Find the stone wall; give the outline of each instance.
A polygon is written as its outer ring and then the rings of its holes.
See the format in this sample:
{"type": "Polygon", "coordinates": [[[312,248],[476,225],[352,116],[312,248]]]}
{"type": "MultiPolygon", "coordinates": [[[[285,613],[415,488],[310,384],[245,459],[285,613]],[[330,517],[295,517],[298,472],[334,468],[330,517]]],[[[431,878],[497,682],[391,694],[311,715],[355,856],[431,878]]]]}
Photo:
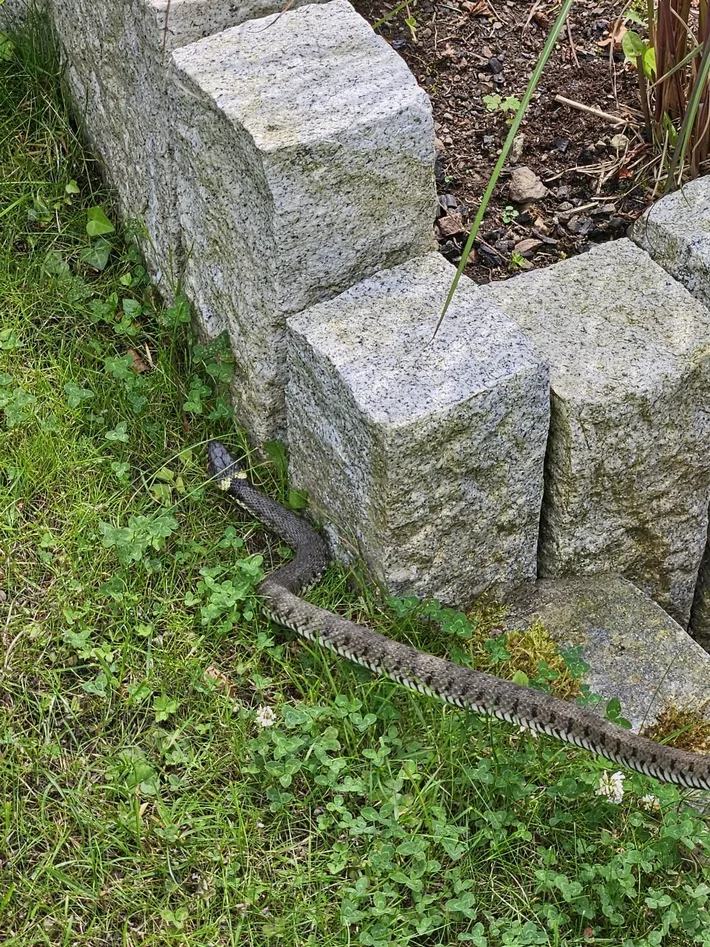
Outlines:
{"type": "MultiPolygon", "coordinates": [[[[282,8],[281,0],[172,0],[167,14],[167,0],[49,0],[76,108],[120,198],[122,211],[144,227],[143,247],[154,279],[168,298],[179,279],[205,336],[228,332],[237,368],[233,396],[237,417],[255,442],[277,435],[289,440],[294,485],[306,487],[340,557],[362,556],[381,585],[398,594],[435,595],[462,606],[486,589],[501,594],[540,575],[560,577],[612,572],[628,577],[697,635],[710,637],[710,553],[705,552],[710,492],[710,237],[710,184],[704,179],[659,202],[626,239],[555,266],[482,289],[464,280],[436,340],[431,340],[454,270],[431,251],[435,201],[433,127],[430,104],[397,54],[342,0],[282,8]]],[[[22,7],[20,0],[6,0],[5,19],[22,7]]]]}

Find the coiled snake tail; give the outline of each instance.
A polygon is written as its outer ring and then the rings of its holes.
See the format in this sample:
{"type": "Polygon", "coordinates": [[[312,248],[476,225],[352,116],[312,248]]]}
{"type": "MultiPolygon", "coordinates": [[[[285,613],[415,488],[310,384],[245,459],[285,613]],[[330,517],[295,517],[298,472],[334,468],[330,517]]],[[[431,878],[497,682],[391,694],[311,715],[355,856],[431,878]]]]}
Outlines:
{"type": "Polygon", "coordinates": [[[549,695],[453,663],[415,649],[304,601],[299,594],[320,578],[330,559],[326,543],[307,522],[251,486],[223,445],[214,440],[208,445],[209,473],[227,493],[296,551],[295,558],[263,580],[256,591],[264,600],[265,610],[276,622],[345,657],[406,686],[471,711],[521,725],[585,749],[621,765],[664,781],[695,789],[710,789],[710,757],[664,746],[622,728],[585,709],[549,695]]]}

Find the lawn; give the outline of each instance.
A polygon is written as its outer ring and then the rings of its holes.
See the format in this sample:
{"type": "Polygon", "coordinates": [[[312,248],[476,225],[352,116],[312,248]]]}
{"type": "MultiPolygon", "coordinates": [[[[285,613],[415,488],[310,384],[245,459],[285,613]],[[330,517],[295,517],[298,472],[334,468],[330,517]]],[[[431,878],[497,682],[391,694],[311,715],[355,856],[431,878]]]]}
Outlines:
{"type": "MultiPolygon", "coordinates": [[[[708,828],[677,789],[628,773],[621,793],[598,791],[614,770],[588,753],[444,706],[322,651],[262,618],[253,592],[259,577],[290,554],[206,481],[204,444],[218,435],[237,453],[246,447],[228,408],[229,354],[224,344],[200,345],[191,335],[189,309],[181,298],[165,308],[150,290],[140,258],[67,111],[52,42],[36,27],[0,46],[0,840],[0,943],[5,947],[131,945],[317,945],[525,947],[529,945],[710,945],[708,828]]],[[[414,644],[507,676],[522,672],[539,685],[572,695],[578,689],[570,669],[540,634],[491,639],[499,612],[489,604],[466,617],[430,603],[382,602],[357,575],[332,567],[312,600],[414,644]]],[[[266,460],[247,455],[253,478],[287,502],[284,450],[270,444],[266,460]]]]}

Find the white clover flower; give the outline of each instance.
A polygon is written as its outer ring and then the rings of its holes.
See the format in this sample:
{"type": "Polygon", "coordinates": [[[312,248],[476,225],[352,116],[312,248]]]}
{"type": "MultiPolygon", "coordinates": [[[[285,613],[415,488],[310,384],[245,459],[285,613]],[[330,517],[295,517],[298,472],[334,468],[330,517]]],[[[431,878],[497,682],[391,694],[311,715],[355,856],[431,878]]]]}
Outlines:
{"type": "Polygon", "coordinates": [[[607,770],[601,773],[599,788],[596,791],[596,795],[607,797],[610,802],[617,805],[622,801],[624,793],[623,783],[625,776],[620,772],[616,772],[610,775],[607,770]]]}
{"type": "Polygon", "coordinates": [[[276,720],[276,715],[272,708],[267,706],[262,706],[256,711],[255,721],[258,726],[264,728],[272,726],[276,720]]]}
{"type": "Polygon", "coordinates": [[[660,801],[654,794],[646,794],[640,798],[639,803],[642,808],[651,811],[660,810],[660,801]]]}

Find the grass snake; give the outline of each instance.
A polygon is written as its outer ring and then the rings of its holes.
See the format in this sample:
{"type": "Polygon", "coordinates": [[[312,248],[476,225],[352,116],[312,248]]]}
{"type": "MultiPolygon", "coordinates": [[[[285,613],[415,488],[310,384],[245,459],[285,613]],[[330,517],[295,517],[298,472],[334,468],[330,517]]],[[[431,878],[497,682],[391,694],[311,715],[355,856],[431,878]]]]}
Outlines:
{"type": "Polygon", "coordinates": [[[467,710],[517,724],[577,746],[629,768],[664,781],[695,789],[710,789],[710,757],[662,745],[620,727],[588,710],[549,695],[451,662],[413,648],[305,601],[300,594],[320,579],[331,558],[325,541],[306,521],[254,488],[222,444],[215,440],[208,444],[209,472],[223,490],[287,544],[294,548],[296,557],[261,581],[257,589],[268,615],[279,624],[351,660],[411,688],[467,710]]]}

